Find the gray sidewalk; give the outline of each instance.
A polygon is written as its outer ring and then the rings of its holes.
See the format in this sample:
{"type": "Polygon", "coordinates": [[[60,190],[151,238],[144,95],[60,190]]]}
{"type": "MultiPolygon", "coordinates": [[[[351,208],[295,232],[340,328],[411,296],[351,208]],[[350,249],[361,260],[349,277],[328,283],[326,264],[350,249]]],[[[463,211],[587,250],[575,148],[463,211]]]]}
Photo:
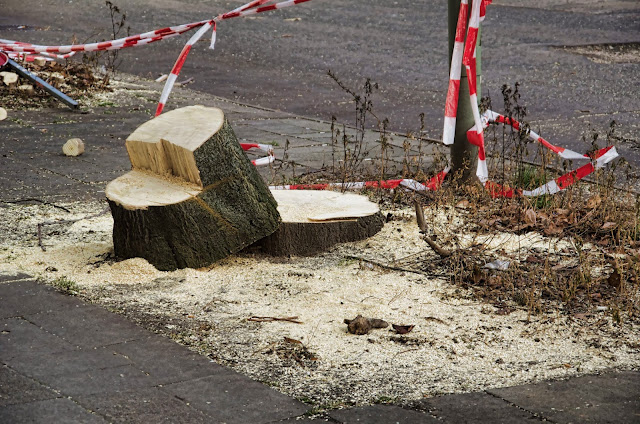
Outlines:
{"type": "Polygon", "coordinates": [[[378,405],[329,411],[320,417],[311,417],[308,406],[192,352],[170,340],[134,325],[121,316],[76,298],[59,293],[23,274],[0,274],[0,423],[90,423],[113,422],[140,423],[273,423],[296,422],[373,423],[517,423],[545,421],[559,423],[636,423],[640,421],[640,372],[612,372],[597,376],[588,376],[562,381],[488,390],[484,392],[430,398],[406,406],[378,405]]]}
{"type": "MultiPolygon", "coordinates": [[[[45,201],[103,199],[105,184],[131,169],[124,143],[127,137],[140,125],[152,117],[162,85],[153,81],[123,75],[115,93],[107,99],[77,113],[64,107],[32,110],[9,110],[9,117],[0,123],[0,188],[0,202],[34,198],[45,201]],[[83,138],[86,152],[78,157],[64,157],[61,146],[70,138],[83,138]]],[[[274,144],[276,160],[272,167],[263,167],[259,170],[268,182],[282,184],[282,174],[291,178],[334,166],[339,169],[342,152],[342,133],[345,128],[348,135],[355,135],[354,129],[340,125],[339,146],[332,148],[331,123],[255,106],[244,105],[207,94],[183,88],[175,88],[166,110],[197,104],[222,108],[240,142],[274,144]]],[[[419,144],[415,139],[410,149],[405,152],[404,136],[390,134],[387,167],[390,175],[401,172],[405,158],[417,159],[419,144]]],[[[363,144],[363,163],[377,168],[376,158],[380,157],[380,133],[367,130],[363,144]]],[[[422,143],[423,158],[435,149],[433,144],[422,143]]]]}

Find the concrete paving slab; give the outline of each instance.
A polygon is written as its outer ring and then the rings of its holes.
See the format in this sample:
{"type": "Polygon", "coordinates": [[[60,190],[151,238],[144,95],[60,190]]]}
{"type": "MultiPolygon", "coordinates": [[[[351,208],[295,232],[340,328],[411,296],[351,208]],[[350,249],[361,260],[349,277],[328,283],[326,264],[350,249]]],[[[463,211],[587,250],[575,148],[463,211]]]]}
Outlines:
{"type": "Polygon", "coordinates": [[[302,415],[308,410],[305,405],[247,377],[234,373],[236,375],[214,376],[167,385],[163,387],[166,392],[176,396],[197,409],[212,417],[215,422],[224,422],[228,424],[263,423],[268,423],[302,415]]]}
{"type": "Polygon", "coordinates": [[[309,418],[302,416],[304,417],[295,417],[283,420],[278,421],[274,421],[273,424],[301,424],[332,423],[336,423],[335,419],[329,418],[309,418]]]}
{"type": "Polygon", "coordinates": [[[416,407],[429,413],[445,423],[466,424],[480,423],[513,424],[527,422],[532,423],[540,420],[533,414],[510,404],[506,401],[485,393],[468,393],[470,394],[448,395],[422,400],[417,403],[416,407]]]}
{"type": "Polygon", "coordinates": [[[48,332],[57,336],[75,346],[86,348],[91,348],[119,343],[126,341],[145,338],[148,334],[145,330],[120,316],[109,312],[97,305],[85,305],[66,310],[56,310],[46,313],[31,314],[25,315],[26,319],[41,327],[48,332]]]}
{"type": "MultiPolygon", "coordinates": [[[[265,144],[276,143],[280,145],[285,145],[286,137],[270,132],[265,131],[261,129],[255,128],[249,125],[244,125],[236,123],[237,124],[231,124],[237,137],[241,142],[252,142],[265,144]]],[[[250,123],[254,121],[246,121],[250,123]]]]}
{"type": "Polygon", "coordinates": [[[87,200],[91,198],[92,189],[88,184],[46,171],[40,170],[35,167],[17,161],[13,161],[8,164],[11,168],[9,180],[10,184],[0,186],[0,200],[12,200],[35,197],[44,200],[49,200],[64,196],[76,200],[87,200]]]}
{"type": "Polygon", "coordinates": [[[58,398],[8,406],[0,409],[0,422],[16,424],[50,423],[63,422],[66,424],[83,424],[108,423],[102,418],[94,414],[78,405],[69,399],[63,398],[58,398]]]}
{"type": "Polygon", "coordinates": [[[640,375],[636,372],[613,372],[597,376],[585,376],[557,382],[547,382],[507,388],[493,389],[486,391],[491,394],[514,404],[523,409],[537,413],[555,422],[562,423],[640,423],[640,375]]]}
{"type": "MultiPolygon", "coordinates": [[[[11,281],[0,285],[0,318],[6,318],[22,316],[35,313],[48,312],[55,310],[67,309],[82,306],[83,302],[76,298],[71,296],[50,296],[56,291],[53,287],[42,284],[38,284],[35,280],[24,280],[20,281],[11,281]],[[48,296],[47,302],[43,304],[42,299],[43,296],[48,296]]],[[[0,282],[2,278],[0,275],[0,282]]]]}
{"type": "MultiPolygon", "coordinates": [[[[19,373],[6,366],[0,366],[0,412],[4,406],[27,403],[36,401],[57,398],[58,394],[38,382],[19,373]]],[[[1,421],[4,422],[11,422],[9,421],[1,421]]]]}
{"type": "Polygon", "coordinates": [[[74,397],[81,395],[89,395],[101,393],[115,393],[153,387],[155,383],[152,378],[139,369],[131,365],[122,366],[102,369],[89,369],[84,371],[57,375],[50,375],[43,378],[42,382],[53,389],[59,391],[62,395],[74,397]]]}
{"type": "Polygon", "coordinates": [[[0,361],[6,362],[17,356],[39,354],[37,353],[49,354],[62,351],[66,351],[74,349],[72,345],[40,328],[32,323],[22,318],[9,318],[0,320],[0,361]]]}
{"type": "Polygon", "coordinates": [[[49,153],[35,154],[29,159],[28,163],[17,160],[16,162],[25,164],[32,167],[66,177],[72,180],[76,180],[89,183],[109,181],[131,169],[131,164],[122,147],[121,154],[115,157],[108,154],[98,153],[104,162],[101,166],[105,168],[96,173],[96,162],[100,160],[91,153],[87,153],[81,157],[67,157],[60,153],[49,153]]]}
{"type": "Polygon", "coordinates": [[[441,421],[424,412],[404,409],[396,406],[388,405],[373,405],[371,406],[361,407],[339,410],[329,411],[329,416],[343,424],[359,423],[374,424],[409,423],[415,424],[430,423],[437,423],[441,421]]]}
{"type": "Polygon", "coordinates": [[[259,129],[269,133],[287,136],[293,136],[303,134],[310,134],[317,133],[317,130],[299,124],[299,123],[296,119],[287,118],[283,119],[263,119],[259,120],[245,121],[242,125],[246,125],[255,129],[259,129]]]}
{"type": "Polygon", "coordinates": [[[111,423],[159,423],[184,424],[210,423],[214,422],[212,418],[193,408],[181,400],[157,388],[149,388],[128,392],[101,394],[87,396],[81,395],[74,397],[74,401],[86,408],[103,417],[111,423]]]}
{"type": "Polygon", "coordinates": [[[164,385],[202,377],[210,375],[236,375],[232,371],[215,363],[203,356],[191,351],[169,339],[158,335],[151,335],[139,340],[121,343],[109,346],[110,350],[126,357],[138,368],[142,370],[152,378],[156,384],[164,385]]]}
{"type": "Polygon", "coordinates": [[[12,368],[26,376],[31,377],[39,381],[48,381],[50,376],[56,376],[74,374],[94,370],[101,370],[109,368],[120,367],[131,364],[131,361],[122,355],[114,354],[114,352],[106,348],[99,348],[95,349],[76,349],[53,353],[46,353],[17,356],[7,361],[12,368]]]}

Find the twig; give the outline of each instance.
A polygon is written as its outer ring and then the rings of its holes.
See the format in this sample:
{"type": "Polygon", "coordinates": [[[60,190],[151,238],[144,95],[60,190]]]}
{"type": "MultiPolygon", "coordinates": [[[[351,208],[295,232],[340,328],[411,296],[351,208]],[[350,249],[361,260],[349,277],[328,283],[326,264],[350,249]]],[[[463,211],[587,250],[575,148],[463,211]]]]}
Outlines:
{"type": "Polygon", "coordinates": [[[29,202],[33,201],[56,208],[63,210],[68,213],[72,212],[68,209],[62,206],[57,205],[40,199],[34,198],[25,198],[23,199],[12,200],[10,201],[0,200],[1,203],[13,204],[25,202],[29,202]]]}
{"type": "Polygon", "coordinates": [[[402,354],[414,351],[416,351],[421,350],[418,348],[411,348],[413,349],[409,349],[402,351],[398,352],[391,358],[394,359],[398,356],[402,354]]]}
{"type": "Polygon", "coordinates": [[[451,256],[452,252],[439,246],[437,243],[426,234],[427,227],[422,208],[421,204],[416,200],[414,200],[415,207],[416,211],[416,215],[417,223],[423,235],[423,238],[431,248],[435,252],[442,258],[445,258],[451,256]]]}
{"type": "Polygon", "coordinates": [[[192,77],[189,78],[180,82],[176,82],[175,84],[179,86],[186,85],[194,81],[194,78],[192,77]]]}
{"type": "Polygon", "coordinates": [[[298,316],[286,317],[265,317],[253,316],[247,319],[249,320],[247,321],[262,322],[284,321],[288,322],[300,324],[304,323],[298,320],[298,316]]]}
{"type": "Polygon", "coordinates": [[[414,273],[423,275],[427,275],[423,271],[404,268],[394,266],[385,264],[372,260],[357,256],[350,255],[346,255],[344,259],[350,259],[357,260],[368,263],[385,269],[397,271],[414,273]]]}

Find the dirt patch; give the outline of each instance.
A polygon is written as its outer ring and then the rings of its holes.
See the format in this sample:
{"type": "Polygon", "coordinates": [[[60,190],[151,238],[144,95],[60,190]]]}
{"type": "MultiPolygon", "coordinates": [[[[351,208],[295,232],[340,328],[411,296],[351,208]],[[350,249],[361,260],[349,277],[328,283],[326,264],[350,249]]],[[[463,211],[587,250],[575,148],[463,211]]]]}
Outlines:
{"type": "Polygon", "coordinates": [[[564,51],[575,54],[579,54],[585,56],[594,62],[606,64],[631,63],[640,63],[640,43],[617,43],[613,44],[602,44],[578,46],[567,46],[561,47],[564,51]]]}
{"type": "MultiPolygon", "coordinates": [[[[219,362],[290,395],[323,408],[345,405],[373,403],[385,399],[403,402],[444,393],[466,392],[594,372],[608,368],[637,369],[640,357],[636,346],[640,328],[633,320],[616,323],[606,308],[595,308],[575,317],[560,309],[535,314],[514,302],[505,303],[509,310],[477,300],[473,289],[451,283],[451,275],[436,275],[408,264],[436,262],[438,258],[424,246],[411,209],[386,210],[392,217],[379,234],[363,242],[343,244],[326,253],[312,257],[274,258],[247,252],[226,259],[209,268],[159,272],[141,258],[117,262],[112,257],[112,218],[107,214],[67,225],[49,225],[43,228],[42,243],[47,250],[39,249],[36,229],[38,222],[78,218],[99,212],[105,206],[101,203],[64,204],[70,213],[49,205],[10,205],[0,208],[0,221],[6,230],[0,236],[0,272],[23,271],[51,282],[63,276],[75,283],[81,296],[123,314],[151,330],[166,335],[219,362]],[[359,315],[383,319],[390,324],[415,326],[403,336],[390,328],[374,329],[364,336],[349,334],[344,319],[359,315]],[[275,319],[251,320],[252,316],[275,319]]],[[[526,232],[522,234],[498,233],[483,242],[505,251],[557,246],[561,251],[562,243],[539,234],[526,232]]]]}

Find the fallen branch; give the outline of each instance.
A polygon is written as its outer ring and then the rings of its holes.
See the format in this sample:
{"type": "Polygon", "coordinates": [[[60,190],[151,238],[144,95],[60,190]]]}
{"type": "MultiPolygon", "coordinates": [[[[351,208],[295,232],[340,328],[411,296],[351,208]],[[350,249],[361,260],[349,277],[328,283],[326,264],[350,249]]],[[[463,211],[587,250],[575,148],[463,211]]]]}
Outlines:
{"type": "Polygon", "coordinates": [[[416,211],[416,215],[417,223],[423,235],[423,238],[433,251],[437,253],[441,258],[445,258],[451,256],[452,252],[449,250],[445,249],[440,246],[432,239],[426,234],[427,227],[423,212],[422,207],[418,201],[414,200],[415,207],[416,211]]]}
{"type": "Polygon", "coordinates": [[[9,200],[1,200],[0,203],[14,204],[26,202],[36,202],[56,208],[63,210],[68,213],[72,212],[68,209],[62,206],[56,205],[56,204],[39,199],[35,198],[23,198],[25,199],[9,200]]]}
{"type": "Polygon", "coordinates": [[[261,322],[283,321],[300,324],[304,323],[298,320],[298,316],[286,317],[265,317],[253,316],[247,319],[248,321],[261,322]]]}

